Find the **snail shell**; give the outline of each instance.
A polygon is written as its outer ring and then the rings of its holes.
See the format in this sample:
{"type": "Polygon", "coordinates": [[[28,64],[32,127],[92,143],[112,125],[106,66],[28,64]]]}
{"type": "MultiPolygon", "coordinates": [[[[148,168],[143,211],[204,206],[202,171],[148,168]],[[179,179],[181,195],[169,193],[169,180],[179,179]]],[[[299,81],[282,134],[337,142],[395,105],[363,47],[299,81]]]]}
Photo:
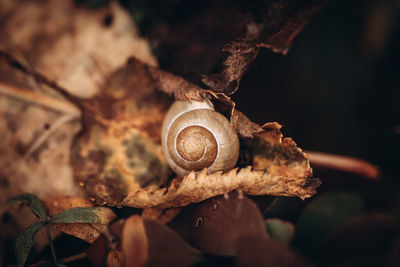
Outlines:
{"type": "Polygon", "coordinates": [[[191,101],[193,102],[181,101],[177,101],[172,105],[167,113],[163,123],[161,140],[165,156],[170,166],[177,174],[182,176],[191,171],[199,171],[207,167],[209,172],[232,169],[236,164],[239,154],[239,140],[230,123],[223,115],[214,110],[212,103],[207,98],[203,102],[191,101]]]}

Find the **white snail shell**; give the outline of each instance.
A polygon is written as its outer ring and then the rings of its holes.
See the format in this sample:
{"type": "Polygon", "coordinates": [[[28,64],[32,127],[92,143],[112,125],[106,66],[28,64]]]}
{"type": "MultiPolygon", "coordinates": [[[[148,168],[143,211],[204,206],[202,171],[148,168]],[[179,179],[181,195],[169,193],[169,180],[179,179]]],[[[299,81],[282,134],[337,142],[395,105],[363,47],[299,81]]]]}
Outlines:
{"type": "Polygon", "coordinates": [[[178,175],[182,176],[192,171],[199,171],[204,168],[208,168],[208,172],[212,172],[231,169],[235,166],[239,156],[239,140],[228,119],[221,114],[214,110],[212,103],[207,98],[202,102],[194,101],[190,102],[184,101],[177,101],[172,105],[167,113],[163,123],[162,130],[161,141],[166,158],[170,166],[178,175]]]}

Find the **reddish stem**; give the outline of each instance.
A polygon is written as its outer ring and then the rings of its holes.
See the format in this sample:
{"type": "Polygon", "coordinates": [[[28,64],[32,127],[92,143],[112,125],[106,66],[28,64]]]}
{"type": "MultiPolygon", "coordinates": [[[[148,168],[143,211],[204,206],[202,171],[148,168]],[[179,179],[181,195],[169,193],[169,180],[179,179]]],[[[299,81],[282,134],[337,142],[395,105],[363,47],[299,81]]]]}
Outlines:
{"type": "Polygon", "coordinates": [[[342,171],[357,174],[365,177],[371,180],[377,180],[380,175],[379,168],[376,166],[366,161],[360,159],[347,156],[338,155],[319,152],[311,151],[305,151],[307,154],[311,164],[316,167],[323,167],[342,171]]]}

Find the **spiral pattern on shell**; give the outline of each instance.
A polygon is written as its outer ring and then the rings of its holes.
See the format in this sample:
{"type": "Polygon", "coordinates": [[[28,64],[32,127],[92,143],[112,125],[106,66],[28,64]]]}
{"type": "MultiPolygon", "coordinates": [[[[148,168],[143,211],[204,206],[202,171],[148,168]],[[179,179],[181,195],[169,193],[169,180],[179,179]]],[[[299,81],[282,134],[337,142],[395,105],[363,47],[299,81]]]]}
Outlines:
{"type": "Polygon", "coordinates": [[[171,167],[177,174],[182,176],[191,171],[199,171],[207,167],[209,172],[232,169],[236,164],[239,154],[239,140],[230,123],[223,115],[214,110],[212,103],[207,99],[202,102],[198,102],[176,101],[170,108],[165,117],[162,129],[162,136],[161,140],[164,152],[168,162],[171,167]]]}

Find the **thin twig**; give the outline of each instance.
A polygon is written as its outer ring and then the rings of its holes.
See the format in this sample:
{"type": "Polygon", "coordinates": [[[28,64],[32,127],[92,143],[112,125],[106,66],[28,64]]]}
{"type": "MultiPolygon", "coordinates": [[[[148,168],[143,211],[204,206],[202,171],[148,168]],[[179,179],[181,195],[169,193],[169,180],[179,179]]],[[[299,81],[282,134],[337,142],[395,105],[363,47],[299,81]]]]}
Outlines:
{"type": "Polygon", "coordinates": [[[87,253],[85,252],[78,254],[67,257],[59,260],[58,262],[62,263],[66,263],[73,262],[78,260],[83,259],[87,257],[87,253]]]}
{"type": "Polygon", "coordinates": [[[45,226],[48,239],[53,261],[56,266],[57,263],[57,259],[53,243],[50,230],[49,224],[48,224],[45,226]]]}
{"type": "Polygon", "coordinates": [[[38,138],[35,141],[30,147],[24,155],[23,158],[25,160],[31,156],[46,140],[62,126],[67,123],[79,117],[74,114],[67,114],[58,118],[55,122],[51,124],[50,128],[45,132],[38,138]]]}
{"type": "Polygon", "coordinates": [[[29,68],[23,64],[18,61],[15,57],[1,50],[0,51],[0,57],[3,57],[9,65],[15,68],[24,73],[32,76],[37,82],[45,84],[49,86],[65,97],[65,98],[78,105],[79,105],[80,101],[79,99],[71,95],[67,90],[56,83],[56,82],[51,80],[44,75],[29,68]]]}
{"type": "Polygon", "coordinates": [[[360,159],[347,156],[338,155],[319,152],[311,151],[305,151],[307,154],[309,159],[312,166],[323,167],[331,169],[339,170],[360,175],[366,177],[367,179],[374,180],[378,179],[380,175],[379,168],[376,166],[366,161],[360,159]]]}
{"type": "Polygon", "coordinates": [[[66,101],[63,99],[58,99],[41,94],[19,87],[13,85],[7,84],[0,82],[0,95],[4,95],[4,96],[13,98],[18,100],[45,108],[57,112],[69,114],[75,114],[76,116],[80,116],[81,112],[79,108],[70,102],[66,101]]]}

